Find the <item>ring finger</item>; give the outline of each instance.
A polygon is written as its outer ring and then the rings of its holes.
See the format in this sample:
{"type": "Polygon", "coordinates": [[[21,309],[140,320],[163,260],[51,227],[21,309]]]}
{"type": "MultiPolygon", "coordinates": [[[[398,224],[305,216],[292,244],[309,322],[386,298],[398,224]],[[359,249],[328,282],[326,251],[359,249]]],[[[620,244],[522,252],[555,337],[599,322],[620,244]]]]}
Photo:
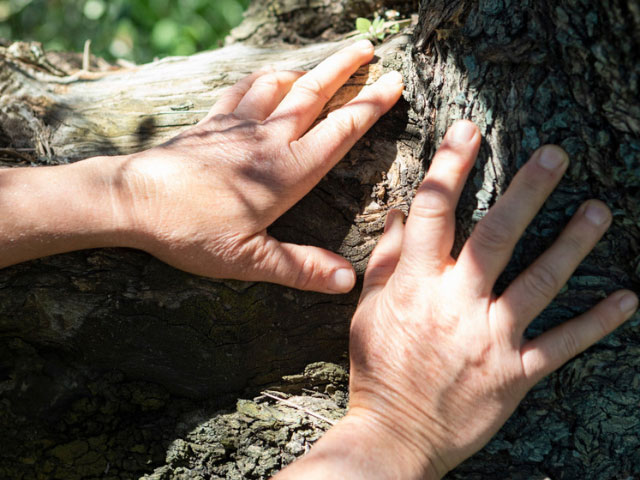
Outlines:
{"type": "Polygon", "coordinates": [[[238,118],[262,121],[266,119],[271,114],[284,98],[287,94],[296,80],[303,76],[305,72],[289,71],[279,71],[263,75],[254,81],[251,87],[239,103],[234,113],[238,118]]]}
{"type": "Polygon", "coordinates": [[[465,276],[468,287],[478,296],[487,297],[491,295],[496,280],[507,264],[512,255],[513,249],[526,228],[557,184],[568,165],[568,156],[559,147],[548,145],[538,150],[516,175],[505,193],[475,227],[458,258],[456,266],[465,276]]]}

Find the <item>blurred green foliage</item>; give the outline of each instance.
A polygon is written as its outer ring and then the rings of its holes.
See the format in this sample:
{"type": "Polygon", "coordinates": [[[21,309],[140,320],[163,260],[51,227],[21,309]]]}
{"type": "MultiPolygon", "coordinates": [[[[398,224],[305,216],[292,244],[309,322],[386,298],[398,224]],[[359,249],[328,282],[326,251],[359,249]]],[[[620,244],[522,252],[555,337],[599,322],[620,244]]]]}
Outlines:
{"type": "Polygon", "coordinates": [[[86,39],[92,40],[91,52],[109,60],[121,58],[140,63],[149,62],[155,57],[174,55],[187,55],[206,49],[216,48],[232,28],[241,22],[243,12],[251,0],[24,0],[0,0],[0,38],[12,40],[28,40],[41,41],[48,50],[82,51],[86,39]]]}

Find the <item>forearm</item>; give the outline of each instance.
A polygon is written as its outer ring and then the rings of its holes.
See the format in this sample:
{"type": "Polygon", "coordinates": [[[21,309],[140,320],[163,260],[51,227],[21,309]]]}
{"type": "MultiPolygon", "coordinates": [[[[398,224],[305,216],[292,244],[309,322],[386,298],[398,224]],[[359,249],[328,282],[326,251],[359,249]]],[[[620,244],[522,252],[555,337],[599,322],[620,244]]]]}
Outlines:
{"type": "Polygon", "coordinates": [[[28,260],[64,252],[89,248],[116,246],[126,246],[129,233],[130,222],[125,211],[119,207],[121,191],[117,173],[126,160],[125,156],[108,158],[94,158],[65,166],[10,169],[0,170],[0,208],[2,212],[0,219],[0,268],[28,260]]]}
{"type": "Polygon", "coordinates": [[[350,480],[384,480],[388,479],[415,480],[434,480],[440,478],[429,459],[430,453],[422,450],[407,448],[405,443],[391,434],[383,432],[379,425],[372,424],[369,420],[352,415],[348,415],[322,437],[305,456],[298,460],[275,476],[273,480],[291,480],[304,478],[309,480],[333,478],[342,478],[350,480]]]}

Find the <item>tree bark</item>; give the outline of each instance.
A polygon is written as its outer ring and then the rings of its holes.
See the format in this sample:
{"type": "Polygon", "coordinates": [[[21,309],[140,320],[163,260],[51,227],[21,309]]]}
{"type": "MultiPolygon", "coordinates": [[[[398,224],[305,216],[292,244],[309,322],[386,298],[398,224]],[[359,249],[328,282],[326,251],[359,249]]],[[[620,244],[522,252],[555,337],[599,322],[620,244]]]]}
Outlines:
{"type": "MultiPolygon", "coordinates": [[[[153,471],[153,478],[197,478],[212,475],[222,478],[264,478],[295,457],[329,425],[281,405],[244,401],[228,416],[211,413],[239,396],[249,396],[316,361],[345,363],[349,320],[357,301],[357,292],[336,298],[269,285],[210,280],[181,273],[140,252],[112,249],[55,256],[0,271],[0,421],[5,433],[0,474],[9,478],[112,476],[116,479],[153,471]]],[[[582,200],[599,197],[614,210],[614,224],[553,304],[533,323],[527,334],[532,336],[583,311],[616,288],[639,288],[640,260],[640,103],[637,98],[640,69],[640,8],[635,0],[541,2],[500,0],[422,0],[414,36],[398,35],[378,48],[378,62],[359,71],[333,103],[334,108],[386,69],[402,69],[407,87],[404,98],[311,193],[274,225],[271,232],[279,239],[323,246],[344,254],[362,274],[389,207],[408,209],[412,196],[445,129],[456,118],[472,118],[481,128],[486,140],[458,208],[457,249],[534,149],[545,143],[560,143],[571,155],[571,169],[522,239],[498,286],[498,292],[550,244],[582,200]]],[[[355,16],[371,14],[381,2],[308,2],[256,0],[244,24],[233,32],[227,48],[186,58],[167,59],[144,66],[113,70],[94,59],[94,72],[73,72],[73,59],[44,55],[31,45],[15,44],[0,51],[0,159],[4,166],[62,163],[96,155],[128,153],[160,143],[198,120],[217,97],[220,89],[263,65],[307,70],[343,43],[317,43],[319,39],[338,40],[355,16]],[[266,40],[280,43],[268,49],[251,47],[266,40]],[[282,40],[309,45],[296,49],[282,40]]],[[[498,435],[484,450],[450,474],[451,478],[629,478],[640,476],[640,374],[638,317],[538,385],[498,435]]],[[[319,365],[279,385],[299,394],[305,385],[318,393],[299,400],[309,409],[338,417],[345,405],[346,374],[336,366],[319,365]]],[[[398,2],[393,6],[408,16],[415,2],[398,2]]]]}

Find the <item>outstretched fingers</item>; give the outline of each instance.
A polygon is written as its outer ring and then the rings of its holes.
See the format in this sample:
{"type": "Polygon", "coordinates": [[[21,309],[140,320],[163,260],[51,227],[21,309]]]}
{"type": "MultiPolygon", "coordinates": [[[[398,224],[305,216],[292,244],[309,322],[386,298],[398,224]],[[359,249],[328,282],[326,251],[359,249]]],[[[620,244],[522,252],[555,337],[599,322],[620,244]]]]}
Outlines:
{"type": "Polygon", "coordinates": [[[284,140],[290,142],[297,139],[306,132],[321,112],[324,106],[335,93],[357,70],[362,65],[373,59],[374,51],[372,44],[366,40],[362,40],[343,49],[328,58],[298,80],[292,87],[288,94],[269,118],[269,122],[274,125],[281,134],[284,140]]]}
{"type": "Polygon", "coordinates": [[[591,200],[581,206],[571,221],[553,245],[520,275],[514,281],[496,301],[498,318],[509,319],[515,326],[514,332],[520,337],[527,326],[555,297],[581,262],[595,246],[611,223],[611,214],[606,205],[596,200],[591,200]]]}
{"type": "Polygon", "coordinates": [[[480,147],[481,137],[479,130],[472,122],[464,120],[455,123],[449,130],[433,159],[429,170],[412,203],[406,226],[403,261],[407,261],[412,265],[420,265],[430,270],[437,270],[450,261],[450,256],[454,238],[456,206],[470,170],[473,166],[480,147]]]}
{"type": "Polygon", "coordinates": [[[638,298],[634,293],[626,290],[621,290],[611,295],[587,312],[546,332],[525,344],[521,349],[521,358],[524,374],[532,385],[610,333],[634,314],[638,307],[638,298]]]}
{"type": "Polygon", "coordinates": [[[464,272],[470,291],[479,296],[487,297],[491,295],[495,282],[511,258],[514,247],[526,228],[560,180],[568,165],[568,156],[560,147],[549,145],[538,150],[516,175],[505,193],[475,227],[458,258],[456,268],[464,272]]]}
{"type": "Polygon", "coordinates": [[[377,82],[362,89],[355,98],[330,114],[300,139],[289,144],[289,162],[283,161],[281,165],[282,171],[280,175],[289,190],[296,200],[300,198],[319,182],[322,178],[353,146],[375,123],[375,122],[395,104],[401,96],[403,88],[402,77],[398,72],[390,72],[380,77],[377,82]]]}

